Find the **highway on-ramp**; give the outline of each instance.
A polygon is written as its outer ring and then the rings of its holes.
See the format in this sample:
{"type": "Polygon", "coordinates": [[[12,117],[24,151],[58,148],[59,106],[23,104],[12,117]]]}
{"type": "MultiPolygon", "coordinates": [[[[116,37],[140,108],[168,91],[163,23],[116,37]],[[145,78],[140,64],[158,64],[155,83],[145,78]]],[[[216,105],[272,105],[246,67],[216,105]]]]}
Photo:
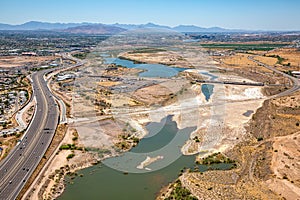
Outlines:
{"type": "Polygon", "coordinates": [[[32,82],[34,94],[36,98],[37,103],[34,116],[29,126],[26,131],[25,135],[15,148],[10,153],[0,164],[0,199],[5,200],[16,199],[29,178],[32,174],[52,141],[55,131],[59,121],[59,109],[57,104],[48,87],[44,77],[45,74],[54,70],[52,69],[42,71],[38,71],[32,75],[32,82]]]}

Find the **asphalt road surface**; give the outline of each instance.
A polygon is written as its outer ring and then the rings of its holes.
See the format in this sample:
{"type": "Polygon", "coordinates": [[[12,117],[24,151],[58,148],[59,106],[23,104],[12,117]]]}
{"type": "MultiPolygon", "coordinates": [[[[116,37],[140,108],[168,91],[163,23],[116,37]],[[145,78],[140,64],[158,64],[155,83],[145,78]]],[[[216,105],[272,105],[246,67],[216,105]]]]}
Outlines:
{"type": "Polygon", "coordinates": [[[258,61],[257,59],[256,61],[254,56],[249,56],[248,59],[254,62],[255,62],[261,66],[262,66],[268,69],[289,79],[293,82],[293,87],[278,94],[271,97],[269,98],[275,98],[289,95],[299,90],[300,90],[300,81],[299,79],[289,75],[276,69],[273,67],[258,61]]]}
{"type": "Polygon", "coordinates": [[[44,74],[54,70],[52,69],[37,72],[32,75],[34,96],[36,96],[37,104],[35,111],[34,117],[26,131],[25,137],[18,144],[0,164],[0,199],[5,200],[16,199],[18,195],[37,166],[52,141],[55,131],[59,121],[59,108],[47,85],[46,81],[44,79],[44,74]]]}

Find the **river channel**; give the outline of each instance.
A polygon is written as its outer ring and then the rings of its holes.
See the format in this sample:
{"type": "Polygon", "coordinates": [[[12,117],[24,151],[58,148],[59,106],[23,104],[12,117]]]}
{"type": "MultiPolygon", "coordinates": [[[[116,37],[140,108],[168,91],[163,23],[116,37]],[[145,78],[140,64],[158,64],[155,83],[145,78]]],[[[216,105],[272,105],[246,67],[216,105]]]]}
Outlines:
{"type": "MultiPolygon", "coordinates": [[[[180,150],[196,127],[191,127],[179,130],[176,122],[172,120],[172,116],[168,116],[158,123],[154,122],[149,123],[146,127],[149,133],[146,137],[141,140],[137,146],[133,148],[128,152],[123,154],[118,157],[110,158],[97,165],[81,170],[77,173],[82,175],[78,176],[71,180],[70,177],[66,177],[67,183],[65,191],[59,198],[61,200],[92,199],[105,200],[153,200],[162,187],[175,180],[182,170],[197,167],[202,172],[208,170],[208,166],[195,164],[195,156],[183,156],[180,150]],[[139,169],[137,167],[141,162],[145,160],[147,156],[154,157],[161,156],[162,158],[147,166],[147,168],[139,169]]],[[[186,69],[176,68],[158,64],[137,64],[131,61],[117,58],[105,58],[105,63],[113,63],[130,68],[137,68],[146,70],[138,75],[141,77],[164,77],[164,78],[176,76],[179,72],[186,69]]],[[[207,84],[201,88],[207,100],[209,99],[213,91],[213,86],[207,84]]],[[[210,166],[210,168],[228,169],[232,165],[224,164],[210,166]]]]}

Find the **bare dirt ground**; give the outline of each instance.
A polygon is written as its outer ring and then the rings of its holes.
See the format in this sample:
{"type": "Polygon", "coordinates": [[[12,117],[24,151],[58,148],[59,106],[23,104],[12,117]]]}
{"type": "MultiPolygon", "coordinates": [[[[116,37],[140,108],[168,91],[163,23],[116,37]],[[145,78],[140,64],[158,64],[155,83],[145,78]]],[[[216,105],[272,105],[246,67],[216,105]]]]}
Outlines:
{"type": "Polygon", "coordinates": [[[284,59],[282,63],[284,65],[288,65],[286,64],[290,63],[290,66],[283,66],[282,69],[289,70],[299,70],[300,62],[300,53],[299,49],[295,48],[280,48],[282,49],[277,49],[269,52],[265,55],[267,56],[278,55],[284,59]]]}
{"type": "Polygon", "coordinates": [[[277,58],[262,56],[257,56],[256,59],[261,62],[271,66],[277,65],[276,64],[278,60],[277,58]]]}
{"type": "Polygon", "coordinates": [[[272,158],[271,164],[271,168],[274,174],[273,177],[266,181],[267,186],[273,191],[279,194],[287,199],[300,199],[300,157],[299,158],[300,152],[299,146],[300,144],[300,132],[290,135],[279,137],[275,137],[273,145],[274,152],[272,158]]]}
{"type": "Polygon", "coordinates": [[[255,59],[256,59],[264,63],[269,65],[274,66],[278,69],[283,71],[287,71],[298,70],[300,61],[299,57],[300,53],[299,50],[291,48],[280,48],[275,50],[267,51],[249,51],[246,53],[235,53],[231,55],[223,56],[213,56],[214,60],[220,64],[216,64],[224,69],[226,69],[240,76],[250,79],[254,81],[263,82],[269,84],[287,84],[289,83],[288,79],[284,78],[261,66],[260,66],[247,58],[254,55],[252,54],[256,54],[255,59]],[[277,56],[280,56],[283,60],[280,64],[277,56]]]}
{"type": "Polygon", "coordinates": [[[132,95],[132,98],[136,99],[138,101],[142,102],[146,105],[155,105],[153,104],[161,105],[165,103],[171,99],[172,98],[176,98],[176,94],[183,88],[185,84],[188,84],[184,81],[183,81],[173,80],[175,81],[170,80],[159,84],[153,85],[136,90],[132,95]]]}
{"type": "Polygon", "coordinates": [[[2,151],[0,151],[0,161],[5,158],[13,147],[17,144],[17,140],[16,136],[9,136],[5,137],[0,137],[0,145],[1,143],[0,147],[2,148],[2,151]]]}
{"type": "MultiPolygon", "coordinates": [[[[269,73],[273,72],[263,67],[258,66],[258,64],[248,59],[249,54],[242,53],[238,53],[231,56],[227,56],[224,58],[220,58],[221,62],[225,65],[235,69],[246,69],[244,68],[254,71],[256,70],[267,73],[269,73]]],[[[277,62],[277,59],[276,60],[277,62]]]]}
{"type": "MultiPolygon", "coordinates": [[[[299,92],[290,96],[272,100],[266,100],[256,112],[253,108],[254,113],[250,118],[241,121],[238,114],[244,108],[239,106],[231,108],[228,106],[229,119],[234,120],[229,124],[242,125],[242,129],[237,129],[237,137],[244,131],[244,137],[242,141],[238,142],[230,141],[231,145],[236,144],[234,148],[223,149],[225,154],[239,163],[237,169],[228,171],[209,171],[204,173],[194,172],[193,173],[187,172],[180,176],[181,183],[188,189],[199,199],[299,199],[299,167],[298,163],[299,151],[298,147],[299,139],[299,125],[300,121],[299,112],[299,92]]],[[[271,75],[266,71],[260,70],[260,67],[253,70],[243,68],[251,64],[243,58],[236,58],[241,61],[230,58],[229,63],[220,65],[228,69],[234,69],[236,64],[246,65],[240,68],[238,74],[244,77],[248,77],[254,80],[272,80],[271,75]]],[[[192,139],[196,136],[200,141],[191,140],[187,144],[190,148],[186,148],[188,154],[200,149],[202,136],[206,129],[200,129],[192,135],[192,139]]],[[[173,188],[167,187],[162,190],[158,199],[164,199],[168,193],[173,188]]],[[[264,61],[274,65],[275,60],[267,58],[264,61]]],[[[235,130],[231,128],[226,131],[228,135],[235,130]]],[[[265,91],[272,93],[272,89],[270,88],[265,91]]],[[[280,82],[280,77],[278,77],[277,83],[280,82]]],[[[236,96],[242,93],[237,91],[236,96]]],[[[239,105],[238,102],[233,105],[239,105]]],[[[233,89],[233,96],[235,96],[233,89]]]]}
{"type": "Polygon", "coordinates": [[[146,52],[128,52],[120,54],[119,56],[126,59],[135,61],[137,62],[155,64],[162,64],[175,66],[177,67],[190,68],[191,65],[180,55],[179,56],[176,52],[164,51],[159,51],[158,49],[158,52],[154,52],[150,53],[146,52]]]}
{"type": "Polygon", "coordinates": [[[26,66],[30,64],[31,65],[40,65],[48,61],[56,59],[55,58],[55,56],[4,56],[0,57],[0,67],[13,67],[26,66]]]}
{"type": "Polygon", "coordinates": [[[22,119],[28,126],[33,116],[35,108],[35,102],[32,102],[27,109],[28,110],[25,110],[22,116],[22,119]]]}
{"type": "MultiPolygon", "coordinates": [[[[187,172],[180,177],[181,183],[200,199],[279,199],[283,197],[289,199],[297,198],[294,193],[298,191],[298,180],[290,177],[299,173],[298,164],[291,167],[293,163],[285,159],[295,160],[298,150],[275,145],[283,144],[282,139],[295,140],[294,138],[277,138],[281,136],[286,137],[299,131],[299,94],[274,100],[264,101],[263,89],[255,87],[233,86],[235,87],[215,85],[212,99],[216,99],[221,102],[227,102],[225,107],[216,103],[215,107],[198,105],[215,103],[211,100],[206,101],[201,91],[201,85],[193,84],[184,87],[188,90],[178,90],[178,93],[168,90],[169,86],[159,84],[138,88],[132,96],[147,105],[164,102],[177,93],[176,101],[172,101],[160,108],[139,105],[131,106],[125,105],[124,110],[121,106],[116,110],[118,119],[124,123],[128,123],[132,128],[136,129],[136,135],[140,138],[146,135],[145,124],[152,121],[159,121],[168,115],[174,115],[173,119],[177,122],[179,128],[194,126],[199,128],[192,134],[191,138],[182,149],[185,154],[221,152],[238,163],[237,169],[227,171],[209,171],[202,174],[195,172],[191,173],[187,172]],[[284,174],[282,163],[277,163],[278,159],[288,163],[290,173],[284,174]],[[290,190],[286,195],[277,189],[282,185],[290,190]],[[281,153],[284,157],[279,158],[274,156],[281,153]],[[200,142],[195,141],[196,135],[200,142]],[[274,148],[278,148],[276,153],[274,148]]],[[[108,119],[105,115],[92,121],[82,122],[78,128],[80,143],[87,147],[109,149],[117,142],[122,128],[114,119],[108,119]]],[[[236,57],[225,59],[226,63],[216,59],[220,66],[233,71],[232,76],[240,76],[261,82],[280,83],[282,77],[277,77],[269,71],[253,63],[247,59],[247,55],[239,54],[236,57]]],[[[185,62],[175,55],[174,60],[169,60],[173,55],[165,55],[165,52],[154,53],[126,54],[121,55],[140,62],[145,62],[170,64],[185,62]]],[[[60,193],[63,189],[62,185],[56,185],[52,182],[42,194],[51,199],[60,193]]],[[[63,163],[64,168],[55,174],[66,173],[69,169],[63,161],[70,153],[75,153],[75,157],[66,162],[81,158],[76,153],[67,151],[60,153],[59,162],[63,163]]],[[[94,112],[95,106],[86,103],[78,96],[80,111],[85,112],[94,112]]],[[[55,180],[61,180],[63,175],[57,177],[53,174],[55,180]]],[[[221,79],[226,79],[227,74],[220,74],[221,79]]],[[[101,87],[110,87],[112,83],[106,83],[101,87]]],[[[53,166],[52,172],[60,166],[53,166]]],[[[46,185],[51,181],[45,179],[46,185]]],[[[181,63],[180,66],[187,66],[187,64],[181,63]]],[[[190,60],[189,66],[195,60],[190,60]]],[[[71,142],[70,138],[65,142],[71,142]]],[[[85,159],[85,163],[91,163],[85,159]]],[[[132,97],[127,97],[127,101],[132,97]]]]}
{"type": "Polygon", "coordinates": [[[121,84],[120,82],[110,81],[100,81],[99,84],[100,86],[107,87],[115,86],[121,84]]]}
{"type": "Polygon", "coordinates": [[[76,128],[78,132],[81,139],[82,143],[85,147],[102,149],[111,150],[115,143],[119,142],[120,140],[119,136],[123,135],[124,124],[121,123],[109,117],[104,117],[104,119],[102,120],[97,120],[93,122],[92,121],[80,123],[80,122],[77,123],[76,128]]]}
{"type": "Polygon", "coordinates": [[[143,70],[131,68],[128,68],[117,66],[113,64],[110,66],[114,69],[110,69],[109,66],[102,74],[102,75],[109,76],[117,76],[128,75],[126,76],[131,75],[135,75],[143,71],[143,70]]]}

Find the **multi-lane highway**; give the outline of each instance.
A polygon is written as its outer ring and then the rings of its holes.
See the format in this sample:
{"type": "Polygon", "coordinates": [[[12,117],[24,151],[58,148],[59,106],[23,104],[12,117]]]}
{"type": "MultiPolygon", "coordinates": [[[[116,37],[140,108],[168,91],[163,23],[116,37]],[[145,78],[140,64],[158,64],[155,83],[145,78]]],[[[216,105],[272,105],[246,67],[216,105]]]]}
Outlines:
{"type": "MultiPolygon", "coordinates": [[[[32,82],[34,94],[37,102],[34,117],[26,131],[25,135],[15,148],[10,153],[0,164],[0,200],[8,200],[16,198],[39,163],[50,144],[53,138],[55,130],[59,121],[59,111],[58,106],[51,92],[48,87],[44,77],[45,74],[55,70],[53,69],[49,69],[34,73],[32,76],[32,82]]],[[[247,57],[251,60],[265,67],[290,79],[293,83],[293,87],[277,95],[277,97],[290,94],[300,89],[300,81],[297,79],[275,69],[256,60],[252,57],[247,57]]],[[[67,70],[73,67],[81,66],[83,63],[67,55],[63,55],[68,59],[75,60],[76,64],[70,67],[63,68],[60,70],[67,70]]]]}
{"type": "Polygon", "coordinates": [[[50,144],[59,120],[59,109],[44,79],[44,74],[54,69],[51,69],[37,72],[32,75],[32,84],[37,103],[33,119],[26,131],[25,135],[19,143],[11,152],[0,164],[0,200],[6,200],[15,199],[18,195],[37,166],[50,144]]]}
{"type": "Polygon", "coordinates": [[[59,122],[59,108],[52,93],[49,89],[44,75],[55,71],[58,72],[78,67],[85,63],[75,58],[68,54],[62,54],[61,56],[66,59],[74,61],[74,65],[63,67],[59,69],[49,69],[37,72],[32,75],[32,79],[33,95],[35,95],[37,104],[35,110],[34,116],[21,141],[0,164],[0,200],[5,200],[16,199],[22,189],[43,157],[53,138],[57,126],[59,122]]]}

